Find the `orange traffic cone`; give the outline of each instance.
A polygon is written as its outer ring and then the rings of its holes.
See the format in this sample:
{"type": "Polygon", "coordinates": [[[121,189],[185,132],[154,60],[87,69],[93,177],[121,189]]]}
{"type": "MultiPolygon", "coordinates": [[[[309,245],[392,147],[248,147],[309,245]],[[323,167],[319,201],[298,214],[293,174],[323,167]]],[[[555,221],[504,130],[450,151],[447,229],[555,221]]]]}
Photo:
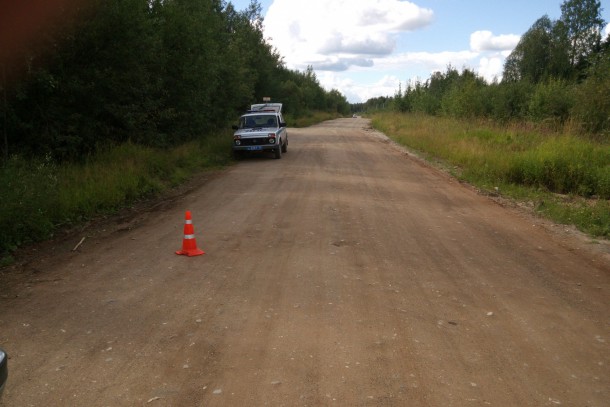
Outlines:
{"type": "Polygon", "coordinates": [[[191,218],[191,212],[187,210],[185,218],[184,235],[182,247],[182,250],[176,251],[177,255],[195,256],[205,254],[205,252],[197,248],[196,240],[194,234],[194,229],[191,218]]]}

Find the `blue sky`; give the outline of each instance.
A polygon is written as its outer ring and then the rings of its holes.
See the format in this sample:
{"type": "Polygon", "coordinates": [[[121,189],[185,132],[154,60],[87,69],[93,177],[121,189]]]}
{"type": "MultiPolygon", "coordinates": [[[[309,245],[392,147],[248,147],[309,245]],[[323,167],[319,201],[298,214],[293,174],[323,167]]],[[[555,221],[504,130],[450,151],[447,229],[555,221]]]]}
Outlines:
{"type": "MultiPolygon", "coordinates": [[[[448,65],[461,69],[466,67],[474,70],[487,79],[500,78],[504,61],[518,42],[521,35],[528,30],[538,18],[547,15],[553,20],[560,18],[563,0],[308,0],[262,0],[265,34],[269,41],[278,51],[289,68],[304,71],[308,65],[312,65],[319,81],[327,89],[337,89],[353,103],[362,102],[377,96],[393,96],[400,83],[404,87],[408,81],[428,79],[433,71],[445,71],[448,65]]],[[[237,10],[244,10],[251,0],[231,0],[237,10]]],[[[606,23],[610,22],[610,10],[604,9],[601,14],[606,23]]],[[[608,24],[603,34],[608,35],[608,24]]]]}

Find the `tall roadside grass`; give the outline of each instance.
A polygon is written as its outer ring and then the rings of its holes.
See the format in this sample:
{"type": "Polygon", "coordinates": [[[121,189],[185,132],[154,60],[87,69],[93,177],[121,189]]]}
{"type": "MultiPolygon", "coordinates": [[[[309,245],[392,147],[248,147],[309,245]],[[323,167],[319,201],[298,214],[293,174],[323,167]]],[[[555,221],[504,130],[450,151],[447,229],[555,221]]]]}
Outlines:
{"type": "Polygon", "coordinates": [[[571,224],[594,236],[610,238],[610,144],[606,141],[597,142],[567,134],[519,124],[501,127],[485,121],[470,121],[441,117],[390,112],[381,112],[373,115],[373,126],[399,143],[419,152],[427,159],[441,161],[456,176],[484,190],[500,192],[510,197],[534,203],[538,211],[561,223],[571,224]]]}
{"type": "Polygon", "coordinates": [[[113,212],[140,199],[154,195],[183,182],[197,172],[226,165],[231,161],[230,147],[232,138],[227,134],[220,134],[164,151],[129,143],[105,149],[81,163],[58,166],[49,159],[30,160],[14,157],[0,167],[0,194],[2,201],[0,213],[0,265],[11,262],[10,253],[21,245],[50,238],[58,228],[76,224],[95,215],[113,212]]]}

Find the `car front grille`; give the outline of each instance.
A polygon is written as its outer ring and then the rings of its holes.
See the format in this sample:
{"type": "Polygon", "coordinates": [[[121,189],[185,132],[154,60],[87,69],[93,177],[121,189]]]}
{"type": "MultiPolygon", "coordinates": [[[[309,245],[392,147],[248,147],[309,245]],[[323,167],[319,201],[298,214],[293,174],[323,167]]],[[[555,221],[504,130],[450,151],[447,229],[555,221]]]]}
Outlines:
{"type": "Polygon", "coordinates": [[[241,141],[241,145],[243,146],[247,146],[262,145],[269,144],[268,142],[268,138],[264,137],[266,138],[242,138],[241,141]]]}

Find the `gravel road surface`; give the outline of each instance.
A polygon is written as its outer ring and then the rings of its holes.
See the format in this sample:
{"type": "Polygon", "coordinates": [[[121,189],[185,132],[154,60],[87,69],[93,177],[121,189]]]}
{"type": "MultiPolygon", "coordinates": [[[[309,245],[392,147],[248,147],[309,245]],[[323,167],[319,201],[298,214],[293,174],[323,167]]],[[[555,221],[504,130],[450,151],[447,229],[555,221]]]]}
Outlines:
{"type": "Polygon", "coordinates": [[[0,346],[9,352],[9,382],[2,402],[4,406],[443,406],[575,406],[606,407],[610,405],[610,257],[607,245],[545,223],[514,207],[482,195],[408,154],[368,127],[367,119],[338,119],[305,129],[289,129],[290,146],[281,160],[256,155],[197,182],[189,192],[38,248],[27,260],[0,272],[0,346]],[[181,248],[185,213],[191,210],[197,245],[207,254],[196,257],[177,256],[174,252],[181,248]]]}

